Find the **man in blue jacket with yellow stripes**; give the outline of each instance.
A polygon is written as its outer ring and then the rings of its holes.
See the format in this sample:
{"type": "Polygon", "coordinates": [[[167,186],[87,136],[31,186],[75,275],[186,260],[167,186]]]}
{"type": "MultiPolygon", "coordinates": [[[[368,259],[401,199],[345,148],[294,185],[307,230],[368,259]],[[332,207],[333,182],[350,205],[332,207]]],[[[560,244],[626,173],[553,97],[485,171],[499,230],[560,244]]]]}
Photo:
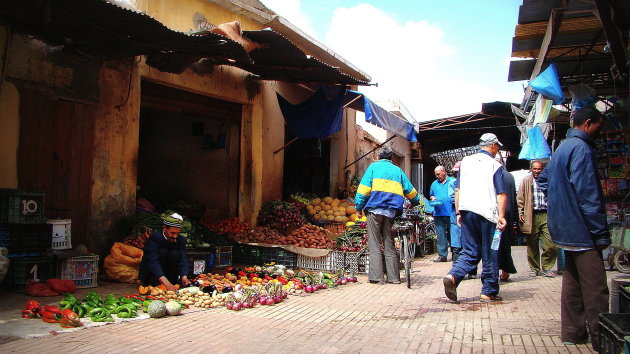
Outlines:
{"type": "Polygon", "coordinates": [[[355,200],[357,213],[361,215],[365,210],[368,220],[369,281],[371,283],[384,284],[384,274],[386,270],[388,283],[400,284],[400,275],[399,262],[391,232],[391,228],[394,217],[402,213],[405,198],[409,199],[414,206],[419,204],[419,195],[403,171],[391,162],[393,151],[388,147],[384,147],[379,150],[379,160],[370,165],[363,176],[357,191],[355,200]],[[381,242],[384,246],[385,266],[383,270],[383,249],[381,249],[381,242]]]}

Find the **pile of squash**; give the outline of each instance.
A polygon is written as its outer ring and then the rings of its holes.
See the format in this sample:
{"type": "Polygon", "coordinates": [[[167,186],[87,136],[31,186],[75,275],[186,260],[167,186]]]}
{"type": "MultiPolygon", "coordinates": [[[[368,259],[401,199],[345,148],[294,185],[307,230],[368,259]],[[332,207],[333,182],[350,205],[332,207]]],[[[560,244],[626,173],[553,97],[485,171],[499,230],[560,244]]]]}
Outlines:
{"type": "Polygon", "coordinates": [[[310,204],[306,206],[306,210],[313,220],[317,221],[332,222],[342,222],[355,221],[360,217],[356,214],[356,210],[354,206],[344,201],[340,201],[339,199],[334,199],[330,197],[326,197],[322,199],[318,198],[312,200],[310,204]]]}
{"type": "MultiPolygon", "coordinates": [[[[159,296],[163,296],[167,294],[167,292],[166,287],[162,284],[161,284],[157,286],[144,286],[140,285],[138,288],[138,294],[142,295],[159,296]]],[[[176,289],[178,289],[180,285],[175,285],[176,289]]]]}

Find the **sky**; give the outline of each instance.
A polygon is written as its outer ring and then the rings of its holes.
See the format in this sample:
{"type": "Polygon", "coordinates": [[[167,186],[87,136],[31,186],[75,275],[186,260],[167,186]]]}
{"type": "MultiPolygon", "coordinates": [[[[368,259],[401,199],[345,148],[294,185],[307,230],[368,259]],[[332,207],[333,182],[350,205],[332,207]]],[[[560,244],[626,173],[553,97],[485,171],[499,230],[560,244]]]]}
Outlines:
{"type": "Polygon", "coordinates": [[[378,87],[359,87],[371,100],[400,99],[418,122],[481,111],[481,103],[497,101],[518,102],[522,100],[524,82],[507,83],[507,79],[511,50],[511,45],[521,0],[274,0],[261,0],[264,4],[371,76],[373,83],[378,83],[378,87]]]}

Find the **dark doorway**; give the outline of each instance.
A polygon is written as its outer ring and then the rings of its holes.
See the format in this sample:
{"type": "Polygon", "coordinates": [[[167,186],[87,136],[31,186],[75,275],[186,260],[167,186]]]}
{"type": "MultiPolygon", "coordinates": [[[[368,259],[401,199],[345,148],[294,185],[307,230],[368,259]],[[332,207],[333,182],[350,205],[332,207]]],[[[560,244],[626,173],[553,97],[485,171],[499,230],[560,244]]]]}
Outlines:
{"type": "MultiPolygon", "coordinates": [[[[296,192],[313,193],[320,196],[326,196],[330,194],[329,188],[330,184],[330,139],[300,139],[288,146],[285,151],[284,162],[284,167],[283,188],[285,196],[289,195],[296,192]]],[[[287,132],[286,141],[290,141],[295,137],[287,132]]]]}
{"type": "Polygon", "coordinates": [[[170,204],[180,200],[194,203],[206,208],[207,215],[216,220],[238,215],[238,204],[240,133],[241,105],[179,90],[143,81],[138,162],[138,195],[144,197],[161,210],[170,204]]]}

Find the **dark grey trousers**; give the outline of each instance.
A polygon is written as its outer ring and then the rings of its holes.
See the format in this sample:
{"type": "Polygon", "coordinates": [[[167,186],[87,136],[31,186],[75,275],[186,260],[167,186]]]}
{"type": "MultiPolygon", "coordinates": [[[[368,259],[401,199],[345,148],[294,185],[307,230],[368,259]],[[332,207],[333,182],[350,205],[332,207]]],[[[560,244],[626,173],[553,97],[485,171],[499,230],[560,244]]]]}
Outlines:
{"type": "Polygon", "coordinates": [[[599,335],[600,329],[598,317],[600,313],[608,312],[609,304],[609,293],[604,265],[603,266],[602,252],[598,250],[589,250],[585,251],[565,251],[566,263],[562,281],[561,302],[561,340],[577,343],[585,341],[590,334],[593,349],[599,350],[599,335]]]}
{"type": "Polygon", "coordinates": [[[392,220],[386,216],[372,213],[368,213],[368,241],[369,263],[369,281],[382,281],[384,276],[383,257],[385,260],[385,268],[387,276],[387,281],[391,282],[396,281],[400,281],[400,264],[391,232],[392,220]],[[384,258],[383,255],[383,249],[380,247],[382,242],[384,246],[384,258]]]}

